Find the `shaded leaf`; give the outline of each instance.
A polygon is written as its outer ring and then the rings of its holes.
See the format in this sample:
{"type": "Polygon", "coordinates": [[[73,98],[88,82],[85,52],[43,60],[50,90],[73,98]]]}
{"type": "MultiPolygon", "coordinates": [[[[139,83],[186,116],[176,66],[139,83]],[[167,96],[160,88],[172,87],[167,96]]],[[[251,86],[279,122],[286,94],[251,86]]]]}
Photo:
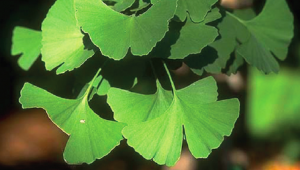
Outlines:
{"type": "Polygon", "coordinates": [[[260,70],[266,73],[274,72],[278,72],[279,68],[279,65],[273,55],[274,54],[278,59],[283,60],[286,58],[289,45],[293,36],[293,16],[289,9],[288,5],[285,0],[267,0],[264,8],[262,12],[256,17],[250,20],[243,20],[239,18],[232,14],[226,16],[231,17],[235,20],[235,25],[239,24],[244,27],[247,31],[244,32],[244,36],[237,35],[237,38],[241,44],[236,51],[242,56],[243,56],[248,63],[256,67],[260,70]]]}
{"type": "Polygon", "coordinates": [[[112,87],[116,87],[124,89],[131,89],[135,84],[135,82],[137,78],[142,76],[145,72],[145,70],[149,61],[149,59],[145,58],[140,58],[127,56],[127,57],[120,61],[111,61],[107,64],[106,69],[103,69],[102,73],[101,73],[104,78],[109,82],[112,87]]]}
{"type": "Polygon", "coordinates": [[[161,42],[157,46],[153,51],[152,56],[161,58],[176,59],[183,59],[192,54],[196,54],[201,53],[202,49],[208,45],[214,42],[215,39],[218,35],[218,30],[211,26],[206,25],[206,24],[219,18],[220,14],[218,10],[214,10],[209,13],[204,21],[200,23],[194,23],[188,18],[185,24],[180,26],[177,22],[171,22],[169,31],[161,42]]]}
{"type": "Polygon", "coordinates": [[[216,39],[217,40],[208,46],[210,47],[205,48],[200,54],[191,56],[187,58],[186,58],[184,62],[190,67],[193,72],[199,75],[202,75],[204,70],[205,70],[210,73],[221,73],[222,69],[226,68],[226,64],[229,59],[231,54],[235,49],[237,45],[236,39],[236,31],[239,30],[243,30],[239,28],[234,26],[232,18],[226,17],[225,17],[218,23],[217,27],[219,30],[220,37],[216,39]]]}
{"type": "Polygon", "coordinates": [[[186,23],[180,31],[180,35],[178,39],[175,44],[171,46],[171,54],[169,58],[170,59],[183,59],[189,55],[192,54],[196,54],[201,52],[203,48],[210,44],[214,42],[215,38],[218,36],[218,32],[216,28],[209,26],[205,25],[205,23],[196,24],[189,20],[188,19],[186,23]]]}

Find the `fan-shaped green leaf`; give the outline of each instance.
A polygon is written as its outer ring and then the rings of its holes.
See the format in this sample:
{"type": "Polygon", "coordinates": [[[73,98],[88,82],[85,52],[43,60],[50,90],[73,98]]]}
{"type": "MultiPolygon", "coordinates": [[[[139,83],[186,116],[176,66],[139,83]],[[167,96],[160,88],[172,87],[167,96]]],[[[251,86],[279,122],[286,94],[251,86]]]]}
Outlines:
{"type": "Polygon", "coordinates": [[[16,26],[13,32],[12,45],[12,49],[11,54],[13,55],[17,55],[22,54],[18,61],[19,66],[23,69],[25,70],[29,70],[29,69],[40,55],[42,46],[41,43],[42,38],[41,33],[40,31],[37,31],[23,27],[17,27],[16,26]]]}
{"type": "Polygon", "coordinates": [[[199,22],[203,21],[208,12],[210,11],[212,7],[217,1],[218,0],[178,0],[178,6],[176,11],[176,15],[181,21],[185,21],[188,15],[189,15],[192,21],[195,22],[199,22]]]}
{"type": "Polygon", "coordinates": [[[86,48],[83,41],[84,33],[83,35],[80,28],[77,24],[77,21],[75,17],[75,13],[74,4],[73,0],[57,0],[51,8],[42,24],[42,59],[45,63],[47,70],[51,70],[59,66],[57,70],[57,74],[63,73],[66,71],[70,71],[81,66],[84,62],[94,54],[94,50],[84,49],[86,48]]]}
{"type": "Polygon", "coordinates": [[[171,48],[171,54],[169,58],[170,59],[183,59],[189,55],[192,54],[196,54],[201,52],[203,48],[210,44],[214,42],[214,41],[218,35],[218,30],[212,26],[208,26],[203,23],[198,24],[194,23],[190,20],[187,21],[187,22],[180,31],[180,36],[176,43],[177,44],[172,45],[171,48]]]}
{"type": "Polygon", "coordinates": [[[188,17],[186,22],[182,27],[178,27],[177,22],[172,22],[170,25],[170,29],[163,40],[161,41],[153,51],[153,56],[162,58],[175,59],[183,59],[188,56],[192,54],[196,54],[201,53],[202,49],[208,45],[214,42],[215,39],[218,35],[218,30],[211,26],[205,25],[208,23],[217,19],[221,16],[218,9],[217,9],[210,12],[207,16],[203,22],[197,23],[192,22],[188,17]]]}
{"type": "Polygon", "coordinates": [[[88,163],[92,163],[95,159],[99,159],[108,154],[115,146],[119,145],[119,141],[123,139],[121,132],[124,126],[122,123],[119,123],[102,119],[96,114],[92,110],[89,106],[87,99],[89,91],[77,99],[73,100],[61,98],[54,95],[29,83],[26,83],[21,92],[20,102],[24,108],[41,108],[45,109],[48,115],[55,124],[70,136],[64,152],[64,157],[67,162],[71,164],[88,163]]]}
{"type": "Polygon", "coordinates": [[[235,25],[239,24],[247,30],[241,38],[239,34],[237,37],[241,44],[236,51],[242,56],[243,56],[248,63],[255,66],[260,70],[266,73],[274,72],[278,72],[279,68],[279,64],[274,57],[273,54],[281,60],[285,59],[287,55],[288,47],[290,43],[293,36],[293,16],[289,9],[288,5],[285,0],[267,0],[265,6],[263,10],[258,16],[251,20],[243,20],[239,18],[234,15],[230,14],[227,16],[233,18],[235,22],[235,25]]]}
{"type": "Polygon", "coordinates": [[[173,97],[162,89],[158,83],[158,90],[156,94],[152,95],[144,95],[127,92],[117,89],[111,89],[108,94],[108,103],[114,111],[118,121],[125,122],[129,125],[123,129],[123,135],[127,138],[128,144],[134,148],[138,152],[147,159],[152,159],[159,164],[166,164],[170,166],[174,165],[179,159],[181,151],[183,136],[183,128],[185,132],[185,139],[187,140],[191,153],[197,158],[207,157],[211,151],[219,146],[223,140],[223,136],[230,135],[239,112],[239,102],[235,99],[221,101],[217,101],[217,87],[215,81],[211,77],[199,81],[183,89],[175,91],[173,97]],[[135,110],[140,110],[133,116],[128,118],[129,113],[135,110]],[[123,110],[117,105],[122,101],[123,110]],[[157,95],[163,91],[165,95],[157,95]],[[161,100],[165,100],[163,105],[161,100]],[[160,101],[153,101],[155,99],[160,101]],[[150,116],[155,115],[154,118],[150,116]]]}
{"type": "Polygon", "coordinates": [[[168,29],[169,20],[173,17],[176,9],[177,0],[161,0],[153,1],[152,7],[143,14],[136,16],[127,16],[115,11],[110,8],[100,0],[75,0],[75,5],[77,10],[76,14],[79,23],[83,30],[89,34],[95,45],[99,47],[101,51],[104,55],[117,60],[124,58],[130,47],[132,54],[140,56],[148,54],[156,44],[159,41],[163,38],[168,29]]]}
{"type": "Polygon", "coordinates": [[[153,95],[144,95],[123,90],[116,88],[111,88],[108,93],[108,97],[107,101],[112,107],[114,113],[114,117],[117,121],[126,123],[130,124],[140,122],[153,119],[159,117],[169,106],[172,100],[172,93],[163,89],[158,81],[157,83],[157,92],[153,95]],[[145,114],[141,114],[142,110],[145,114]]]}

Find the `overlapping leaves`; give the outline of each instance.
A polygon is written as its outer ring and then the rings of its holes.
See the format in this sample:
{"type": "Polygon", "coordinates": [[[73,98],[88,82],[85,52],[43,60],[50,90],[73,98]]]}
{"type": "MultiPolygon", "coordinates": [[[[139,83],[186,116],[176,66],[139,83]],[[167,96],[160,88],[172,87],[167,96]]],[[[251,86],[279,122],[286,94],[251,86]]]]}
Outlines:
{"type": "Polygon", "coordinates": [[[234,28],[236,34],[235,37],[238,41],[237,52],[241,56],[250,64],[256,67],[260,70],[266,73],[275,72],[279,72],[279,65],[274,56],[275,55],[278,59],[283,60],[286,58],[289,45],[293,36],[293,16],[285,0],[281,0],[275,1],[271,0],[267,0],[265,6],[263,10],[258,16],[253,19],[249,20],[243,20],[230,13],[227,13],[228,20],[231,24],[231,27],[234,28]],[[280,8],[280,12],[274,12],[279,10],[280,8]],[[277,22],[280,21],[280,24],[277,22]]]}
{"type": "Polygon", "coordinates": [[[135,7],[135,0],[57,0],[50,10],[42,25],[42,33],[17,26],[14,32],[12,54],[15,55],[23,53],[19,61],[20,66],[25,70],[29,69],[41,52],[47,70],[52,70],[57,67],[58,74],[80,67],[86,60],[94,55],[94,45],[99,48],[103,55],[115,60],[122,60],[109,67],[111,71],[104,70],[102,75],[87,83],[77,99],[72,100],[60,98],[27,82],[22,90],[20,101],[24,108],[44,108],[53,122],[65,132],[70,135],[64,154],[66,161],[72,164],[83,163],[89,163],[108,154],[122,139],[121,130],[129,145],[147,159],[152,159],[159,164],[175,165],[180,156],[183,139],[187,141],[191,153],[197,158],[206,158],[210,153],[212,149],[218,148],[225,136],[229,136],[233,128],[239,112],[239,102],[235,99],[217,101],[217,87],[215,81],[211,78],[200,80],[181,90],[176,90],[171,80],[173,92],[166,91],[157,80],[157,92],[152,95],[139,94],[111,87],[131,88],[137,76],[142,73],[145,68],[144,62],[135,62],[130,59],[130,68],[123,66],[126,61],[122,59],[130,52],[136,56],[146,56],[170,59],[183,60],[196,74],[202,74],[204,70],[213,73],[221,73],[226,66],[231,54],[235,54],[233,62],[229,68],[228,73],[236,72],[237,68],[246,61],[266,73],[278,71],[279,67],[274,55],[281,60],[286,59],[287,49],[293,35],[293,19],[285,0],[267,0],[264,10],[255,18],[247,20],[227,12],[223,19],[217,21],[221,16],[218,8],[211,8],[218,0],[193,0],[189,1],[181,0],[136,0],[139,6],[135,7]],[[115,114],[115,119],[121,123],[105,120],[96,115],[89,106],[88,102],[95,94],[106,95],[108,91],[108,102],[115,114]],[[217,25],[219,32],[213,25],[217,25]],[[123,123],[128,124],[125,128],[123,123]]]}
{"type": "Polygon", "coordinates": [[[221,17],[221,16],[217,8],[209,12],[205,20],[199,23],[194,23],[189,17],[183,26],[178,28],[177,23],[170,23],[170,31],[166,35],[164,39],[159,43],[157,48],[154,50],[154,54],[151,54],[156,57],[172,59],[183,59],[188,56],[192,54],[196,54],[201,53],[202,49],[208,45],[214,42],[215,39],[218,35],[218,30],[214,27],[207,25],[208,23],[217,19],[221,17]]]}
{"type": "Polygon", "coordinates": [[[229,136],[233,128],[239,112],[239,103],[237,99],[217,101],[217,87],[215,81],[211,77],[199,81],[181,90],[176,90],[172,93],[163,89],[157,81],[157,92],[152,95],[144,95],[113,88],[109,90],[108,97],[108,102],[115,114],[115,119],[128,124],[122,132],[130,146],[131,146],[144,157],[147,159],[152,159],[159,164],[166,164],[170,166],[174,165],[178,160],[180,156],[183,138],[183,128],[185,135],[191,153],[197,158],[205,158],[210,154],[211,150],[217,148],[223,140],[223,136],[229,136]]]}
{"type": "MultiPolygon", "coordinates": [[[[271,1],[273,0],[267,0],[263,11],[256,17],[252,19],[247,19],[253,14],[249,14],[249,11],[243,12],[248,18],[242,17],[226,12],[225,16],[218,26],[221,37],[216,41],[210,45],[211,49],[206,49],[204,53],[187,58],[186,62],[193,70],[196,74],[202,74],[204,68],[207,72],[215,73],[220,73],[224,69],[231,54],[235,51],[236,57],[239,60],[234,60],[239,63],[239,66],[243,61],[239,58],[242,57],[250,64],[256,67],[260,70],[266,73],[275,72],[279,72],[279,65],[274,56],[274,55],[281,60],[285,59],[289,45],[293,36],[293,17],[285,0],[271,1]],[[281,24],[277,24],[279,20],[281,24]],[[280,12],[273,12],[280,10],[280,12]]],[[[235,72],[232,68],[236,68],[234,65],[228,73],[235,72]]]]}
{"type": "Polygon", "coordinates": [[[156,44],[159,41],[163,38],[168,29],[169,20],[173,18],[176,8],[177,0],[160,0],[152,1],[152,7],[143,14],[136,16],[128,16],[117,12],[113,10],[100,0],[75,0],[76,14],[80,26],[82,26],[83,31],[87,32],[90,36],[94,44],[99,47],[103,55],[107,56],[114,59],[119,60],[125,57],[130,47],[132,54],[140,56],[148,54],[156,44]]]}
{"type": "MultiPolygon", "coordinates": [[[[255,66],[260,70],[266,73],[278,71],[279,66],[273,54],[283,61],[287,54],[287,48],[293,35],[293,19],[285,0],[271,1],[273,0],[267,0],[265,7],[261,14],[253,19],[249,20],[244,20],[228,12],[225,17],[218,26],[221,37],[215,40],[217,34],[213,27],[205,25],[218,18],[211,19],[210,17],[218,13],[216,9],[211,9],[216,2],[215,0],[188,1],[174,0],[170,1],[162,0],[151,0],[152,7],[143,14],[136,16],[128,16],[119,12],[126,10],[133,5],[134,0],[108,0],[115,3],[111,8],[101,1],[97,0],[88,1],[86,0],[58,0],[50,10],[45,20],[42,25],[42,59],[45,63],[48,70],[58,67],[57,73],[62,73],[73,70],[81,65],[95,53],[91,49],[92,44],[85,44],[83,40],[84,34],[82,34],[80,27],[91,36],[92,41],[98,46],[103,54],[111,58],[119,60],[125,57],[129,50],[135,55],[148,55],[158,42],[162,40],[158,45],[160,55],[154,57],[161,57],[166,58],[164,54],[169,53],[167,58],[171,59],[183,59],[189,56],[185,61],[196,73],[202,74],[203,70],[213,73],[219,73],[224,69],[231,54],[236,48],[236,54],[243,57],[250,64],[255,66]],[[170,30],[167,34],[169,21],[174,17],[174,13],[183,23],[182,30],[172,30],[172,24],[170,30]],[[167,43],[171,43],[172,47],[168,48],[163,47],[167,43]],[[278,26],[278,19],[283,23],[278,26]],[[281,12],[273,12],[281,8],[281,12]],[[209,47],[203,51],[202,49],[209,45],[209,47]],[[75,12],[74,5],[77,11],[75,16],[75,12]]],[[[23,42],[18,38],[19,32],[14,38],[13,54],[25,52],[19,61],[22,68],[28,69],[37,57],[39,48],[38,41],[33,41],[36,45],[32,43],[25,44],[20,44],[24,49],[15,48],[17,44],[23,42]],[[27,48],[30,44],[34,45],[35,48],[27,48]]],[[[140,6],[149,2],[139,1],[140,6]]],[[[37,33],[31,40],[37,40],[37,33]]]]}

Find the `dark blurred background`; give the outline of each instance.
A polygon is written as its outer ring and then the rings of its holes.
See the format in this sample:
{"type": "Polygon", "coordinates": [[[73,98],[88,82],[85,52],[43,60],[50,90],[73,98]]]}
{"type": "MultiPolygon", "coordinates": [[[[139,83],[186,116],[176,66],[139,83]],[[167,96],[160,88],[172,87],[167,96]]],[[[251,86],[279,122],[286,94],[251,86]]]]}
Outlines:
{"type": "MultiPolygon", "coordinates": [[[[83,169],[92,170],[172,170],[176,169],[181,170],[241,170],[245,169],[256,170],[300,170],[300,132],[300,45],[299,34],[300,0],[288,0],[291,9],[295,16],[295,37],[291,46],[289,55],[286,61],[281,62],[282,68],[280,74],[265,76],[244,64],[237,75],[228,76],[222,74],[213,76],[218,80],[220,99],[238,97],[241,102],[241,113],[233,133],[231,137],[226,139],[220,148],[212,152],[208,159],[195,160],[190,154],[185,144],[181,159],[175,167],[169,168],[157,165],[151,161],[146,161],[123,141],[120,145],[107,156],[91,165],[68,166],[63,160],[62,155],[64,147],[68,137],[52,124],[43,110],[22,110],[18,101],[20,89],[25,82],[30,82],[48,90],[53,93],[68,98],[75,98],[73,86],[76,80],[74,73],[68,73],[56,76],[54,71],[50,72],[45,71],[43,62],[38,60],[28,72],[23,71],[17,64],[18,57],[10,54],[12,31],[15,26],[23,26],[34,29],[39,30],[48,10],[56,0],[11,0],[0,2],[0,21],[1,25],[0,38],[0,72],[1,76],[0,101],[0,170],[10,169],[31,170],[79,170],[83,169]]],[[[253,2],[245,0],[225,0],[221,3],[228,8],[238,8],[251,6],[253,2]]],[[[263,1],[258,0],[253,3],[258,10],[262,5],[263,1]]],[[[187,80],[178,74],[178,82],[187,80]]],[[[99,111],[105,113],[106,106],[99,111]]],[[[180,73],[180,69],[173,73],[180,73]]]]}

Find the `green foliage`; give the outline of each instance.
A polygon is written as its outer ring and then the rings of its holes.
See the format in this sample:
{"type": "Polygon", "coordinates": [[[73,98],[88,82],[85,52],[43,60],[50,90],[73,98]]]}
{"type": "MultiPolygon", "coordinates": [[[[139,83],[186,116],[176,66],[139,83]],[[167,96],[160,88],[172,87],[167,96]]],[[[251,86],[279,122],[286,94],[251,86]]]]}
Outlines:
{"type": "MultiPolygon", "coordinates": [[[[285,59],[290,42],[293,35],[293,17],[289,10],[285,0],[267,0],[264,8],[257,17],[252,10],[235,11],[231,13],[216,4],[217,0],[195,0],[191,1],[175,0],[57,0],[51,8],[42,24],[42,32],[35,31],[17,26],[14,31],[12,51],[13,55],[22,54],[18,64],[27,71],[41,53],[47,71],[57,68],[56,74],[61,74],[79,68],[91,57],[97,57],[101,59],[101,63],[93,63],[86,68],[102,66],[92,80],[85,80],[81,91],[76,99],[66,99],[55,96],[47,91],[28,83],[25,84],[21,92],[20,102],[24,108],[42,108],[46,110],[51,120],[61,129],[70,136],[64,152],[64,158],[69,164],[90,163],[106,155],[125,137],[128,144],[132,147],[146,159],[152,159],[159,164],[174,166],[180,156],[183,140],[185,139],[192,154],[196,158],[207,158],[212,150],[220,146],[225,136],[230,136],[239,114],[239,103],[237,99],[232,99],[217,101],[217,86],[215,80],[211,77],[196,81],[190,85],[181,89],[176,89],[168,68],[159,64],[166,60],[171,63],[175,61],[187,64],[197,75],[202,75],[205,71],[211,73],[236,73],[238,69],[245,61],[265,73],[278,72],[279,66],[274,55],[281,60],[285,59]],[[115,120],[105,120],[101,118],[90,108],[89,103],[95,95],[107,96],[107,102],[113,111],[115,120]],[[167,72],[172,91],[163,88],[164,77],[162,72],[167,72]],[[156,87],[156,93],[150,93],[156,87]],[[146,79],[147,85],[141,84],[146,79]]],[[[89,74],[79,69],[78,76],[84,78],[89,74]]]]}
{"type": "Polygon", "coordinates": [[[128,16],[114,11],[107,6],[100,0],[75,0],[76,14],[79,24],[85,32],[89,33],[91,39],[97,47],[99,47],[103,55],[107,56],[114,59],[119,60],[125,57],[130,47],[132,54],[140,56],[148,54],[159,40],[160,41],[168,30],[168,22],[174,15],[176,8],[176,4],[177,0],[165,0],[153,1],[153,6],[146,12],[138,16],[128,16]],[[162,14],[161,11],[165,11],[162,14]]]}
{"type": "Polygon", "coordinates": [[[86,60],[94,55],[94,51],[86,49],[83,40],[84,35],[81,31],[76,19],[75,14],[74,4],[73,0],[58,0],[49,11],[45,19],[42,24],[42,59],[45,63],[46,69],[51,70],[59,66],[57,70],[58,74],[73,70],[73,69],[81,66],[86,60]]]}
{"type": "Polygon", "coordinates": [[[29,70],[29,69],[37,59],[41,52],[41,38],[42,40],[41,32],[22,27],[16,27],[13,32],[13,44],[11,54],[13,55],[17,55],[23,53],[19,60],[18,61],[20,67],[25,70],[29,70]]]}
{"type": "Polygon", "coordinates": [[[129,124],[122,132],[130,146],[134,147],[137,152],[147,159],[152,159],[159,164],[165,164],[169,166],[174,166],[180,156],[183,138],[183,127],[185,134],[185,138],[192,154],[197,158],[205,158],[210,154],[211,150],[217,148],[223,140],[223,136],[230,135],[239,112],[239,102],[235,99],[221,101],[217,102],[217,87],[214,79],[211,77],[196,82],[185,88],[180,90],[173,89],[173,93],[165,90],[161,86],[157,81],[157,92],[152,95],[146,95],[138,94],[114,88],[108,91],[108,102],[115,114],[115,120],[129,124]]]}
{"type": "Polygon", "coordinates": [[[289,45],[293,36],[293,18],[292,14],[289,10],[288,6],[285,0],[278,0],[276,1],[268,0],[265,5],[265,7],[261,13],[256,17],[250,20],[243,20],[230,13],[226,16],[231,17],[231,24],[234,25],[236,32],[236,37],[241,45],[237,48],[237,52],[250,64],[256,67],[260,70],[266,73],[275,72],[277,73],[279,70],[279,65],[273,55],[274,54],[278,59],[283,60],[286,58],[289,45]],[[274,12],[278,10],[279,8],[281,12],[274,12]],[[280,21],[280,24],[277,22],[280,21]]]}
{"type": "Polygon", "coordinates": [[[42,108],[46,110],[52,121],[66,133],[70,136],[65,149],[64,156],[65,160],[70,164],[87,163],[91,163],[96,159],[101,158],[109,153],[114,147],[118,145],[123,138],[121,134],[124,124],[102,119],[92,111],[88,104],[88,96],[90,92],[91,85],[82,96],[77,99],[73,100],[61,98],[54,95],[29,83],[26,83],[21,92],[20,102],[24,108],[42,108]]]}

